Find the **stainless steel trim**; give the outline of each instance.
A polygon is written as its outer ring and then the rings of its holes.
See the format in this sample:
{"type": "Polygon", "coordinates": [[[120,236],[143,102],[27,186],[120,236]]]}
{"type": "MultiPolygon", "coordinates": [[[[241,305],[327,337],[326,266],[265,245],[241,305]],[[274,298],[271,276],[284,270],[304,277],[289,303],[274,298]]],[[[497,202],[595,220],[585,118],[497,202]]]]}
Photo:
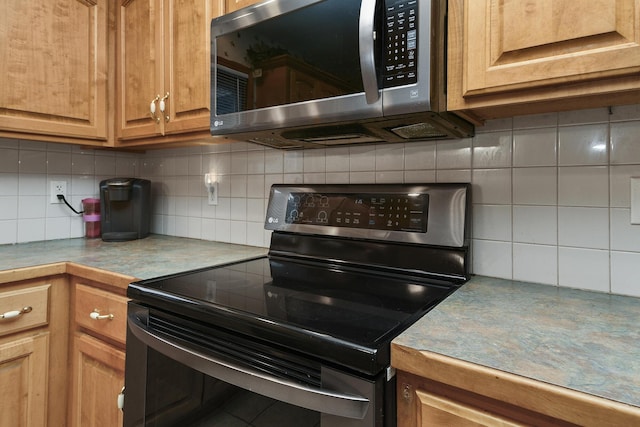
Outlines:
{"type": "Polygon", "coordinates": [[[465,219],[469,202],[468,184],[455,184],[444,183],[440,184],[358,184],[336,185],[327,184],[309,185],[272,185],[265,223],[265,229],[307,234],[338,236],[361,239],[390,241],[452,247],[462,247],[469,244],[465,228],[465,219]],[[379,230],[286,223],[286,212],[289,195],[296,192],[323,193],[383,194],[388,193],[403,194],[412,193],[429,194],[429,199],[427,233],[379,230]]]}
{"type": "Polygon", "coordinates": [[[434,55],[432,41],[443,36],[438,32],[445,30],[434,27],[433,13],[434,4],[442,0],[431,0],[427,1],[420,1],[418,5],[418,52],[417,56],[418,64],[418,83],[383,89],[383,109],[385,117],[429,111],[442,111],[434,101],[437,94],[444,91],[443,87],[437,87],[437,72],[443,73],[445,68],[434,55]]]}
{"type": "Polygon", "coordinates": [[[364,92],[334,97],[226,114],[216,115],[216,94],[217,56],[216,37],[231,33],[269,19],[278,15],[291,12],[321,2],[325,0],[279,0],[261,2],[212,20],[211,27],[212,76],[211,85],[212,106],[210,128],[213,135],[226,135],[242,133],[248,131],[260,131],[311,125],[315,126],[335,122],[347,121],[351,122],[370,119],[382,118],[382,98],[372,103],[367,100],[364,92]]]}
{"type": "Polygon", "coordinates": [[[378,88],[375,63],[374,44],[374,23],[376,0],[362,0],[360,12],[359,27],[359,49],[361,69],[363,84],[367,103],[371,104],[375,102],[379,99],[380,95],[378,88]]]}
{"type": "Polygon", "coordinates": [[[283,402],[328,414],[355,419],[363,419],[367,413],[370,401],[364,397],[335,392],[328,390],[310,387],[264,374],[257,371],[234,365],[228,362],[189,348],[175,342],[169,338],[147,330],[142,322],[138,320],[135,314],[129,313],[128,318],[128,324],[131,331],[141,342],[161,353],[177,361],[213,377],[248,390],[283,402]]]}

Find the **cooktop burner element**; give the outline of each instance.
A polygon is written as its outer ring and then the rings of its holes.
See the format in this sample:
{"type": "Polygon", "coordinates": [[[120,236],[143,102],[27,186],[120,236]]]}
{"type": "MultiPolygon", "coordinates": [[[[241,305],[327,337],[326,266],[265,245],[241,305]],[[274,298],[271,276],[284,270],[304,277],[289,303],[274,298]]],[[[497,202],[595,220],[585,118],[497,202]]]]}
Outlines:
{"type": "Polygon", "coordinates": [[[300,186],[273,186],[264,227],[273,231],[269,256],[252,260],[133,283],[128,290],[129,297],[152,308],[150,312],[168,311],[179,316],[331,364],[374,376],[390,364],[390,341],[468,280],[468,244],[465,233],[469,197],[467,184],[300,186]]]}

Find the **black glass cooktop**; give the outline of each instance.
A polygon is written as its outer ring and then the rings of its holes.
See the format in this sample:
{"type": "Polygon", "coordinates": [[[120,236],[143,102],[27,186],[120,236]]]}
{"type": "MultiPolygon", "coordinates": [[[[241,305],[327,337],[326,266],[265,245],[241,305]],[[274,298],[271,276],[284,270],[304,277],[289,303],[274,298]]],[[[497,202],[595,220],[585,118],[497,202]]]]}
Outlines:
{"type": "Polygon", "coordinates": [[[328,264],[266,258],[259,259],[133,283],[129,287],[128,296],[141,303],[230,331],[248,336],[364,371],[374,371],[389,364],[390,341],[457,288],[452,285],[428,283],[421,278],[369,270],[360,270],[328,264]]]}

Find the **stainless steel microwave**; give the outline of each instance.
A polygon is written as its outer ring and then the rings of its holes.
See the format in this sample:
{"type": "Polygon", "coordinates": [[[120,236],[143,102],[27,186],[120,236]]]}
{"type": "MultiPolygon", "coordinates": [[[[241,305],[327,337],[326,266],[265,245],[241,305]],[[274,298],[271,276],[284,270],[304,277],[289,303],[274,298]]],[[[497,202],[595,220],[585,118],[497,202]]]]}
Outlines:
{"type": "Polygon", "coordinates": [[[215,19],[211,22],[211,133],[279,148],[313,148],[347,144],[394,142],[467,137],[473,135],[474,126],[446,110],[446,0],[267,0],[215,19]]]}

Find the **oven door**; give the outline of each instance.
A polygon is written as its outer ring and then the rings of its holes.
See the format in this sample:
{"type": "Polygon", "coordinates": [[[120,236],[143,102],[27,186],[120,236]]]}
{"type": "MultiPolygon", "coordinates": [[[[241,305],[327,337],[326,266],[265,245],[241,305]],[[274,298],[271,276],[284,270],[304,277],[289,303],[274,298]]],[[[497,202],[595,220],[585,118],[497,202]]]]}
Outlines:
{"type": "Polygon", "coordinates": [[[129,302],[124,417],[124,427],[137,426],[282,426],[367,427],[384,425],[384,394],[394,387],[383,375],[373,381],[323,366],[317,362],[259,344],[248,342],[243,338],[196,323],[129,302]]]}

